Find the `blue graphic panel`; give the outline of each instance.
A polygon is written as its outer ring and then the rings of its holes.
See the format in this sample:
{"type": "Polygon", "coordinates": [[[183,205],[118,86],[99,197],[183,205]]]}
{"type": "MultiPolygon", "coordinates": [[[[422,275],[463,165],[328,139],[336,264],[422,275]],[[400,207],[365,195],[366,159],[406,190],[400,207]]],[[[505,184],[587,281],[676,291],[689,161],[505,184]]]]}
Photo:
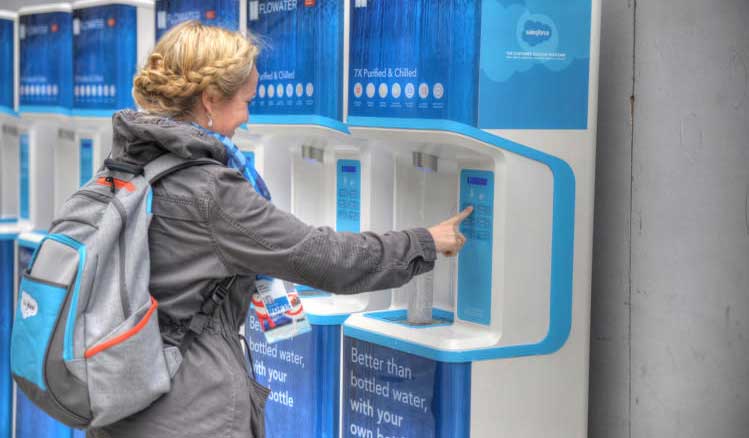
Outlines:
{"type": "Polygon", "coordinates": [[[73,34],[75,52],[74,69],[74,105],[75,109],[94,110],[115,110],[125,108],[136,108],[131,94],[133,76],[136,72],[137,54],[137,12],[134,6],[113,4],[79,9],[74,10],[73,34]]]}
{"type": "Polygon", "coordinates": [[[317,115],[342,121],[342,85],[343,1],[306,0],[302,1],[250,0],[248,4],[248,30],[261,38],[265,45],[257,62],[260,79],[256,96],[250,105],[252,114],[265,115],[317,115]]]}
{"type": "Polygon", "coordinates": [[[467,238],[466,244],[459,254],[458,266],[458,298],[457,309],[458,317],[463,320],[482,324],[490,324],[491,312],[492,252],[493,230],[494,178],[493,172],[466,169],[461,172],[460,189],[460,206],[461,211],[471,204],[474,208],[474,212],[461,223],[460,230],[467,238]]]}
{"type": "Polygon", "coordinates": [[[19,207],[20,218],[29,220],[30,216],[29,214],[30,204],[30,162],[29,140],[28,133],[22,133],[19,138],[20,141],[19,156],[20,161],[19,166],[19,175],[20,179],[19,186],[20,191],[19,197],[20,209],[19,207]]]}
{"type": "Polygon", "coordinates": [[[268,344],[261,330],[255,311],[251,308],[245,325],[247,339],[253,359],[255,372],[258,382],[272,390],[266,406],[266,424],[271,426],[266,431],[267,438],[285,438],[289,437],[304,438],[337,438],[338,422],[340,340],[341,332],[341,325],[313,325],[311,331],[288,340],[268,344]]]}
{"type": "Polygon", "coordinates": [[[59,110],[69,110],[72,105],[73,44],[72,37],[72,14],[64,12],[52,12],[19,16],[20,58],[20,106],[31,106],[55,107],[59,110]]]}
{"type": "Polygon", "coordinates": [[[351,35],[349,81],[349,112],[350,116],[447,119],[476,126],[478,60],[479,16],[480,0],[402,0],[396,5],[384,0],[351,0],[351,35]]]}
{"type": "Polygon", "coordinates": [[[15,109],[14,94],[15,85],[14,56],[15,47],[14,24],[14,20],[0,19],[0,106],[12,111],[15,109]]]}
{"type": "Polygon", "coordinates": [[[360,232],[361,176],[361,165],[359,160],[338,160],[337,165],[337,198],[336,221],[336,230],[340,232],[344,231],[351,232],[360,232]]]}
{"type": "Polygon", "coordinates": [[[80,140],[79,159],[80,186],[82,186],[90,180],[93,176],[93,140],[84,138],[80,140]]]}
{"type": "Polygon", "coordinates": [[[470,431],[470,396],[471,368],[470,363],[459,363],[447,364],[344,336],[343,407],[342,436],[348,437],[451,438],[468,438],[470,431]]]}
{"type": "Polygon", "coordinates": [[[589,66],[590,58],[591,0],[572,0],[561,2],[557,0],[485,0],[482,7],[481,28],[479,127],[487,129],[583,129],[587,128],[589,66]]]}
{"type": "Polygon", "coordinates": [[[235,31],[239,30],[239,0],[156,0],[156,40],[160,39],[169,29],[182,22],[192,20],[197,20],[207,25],[223,27],[235,31]]]}

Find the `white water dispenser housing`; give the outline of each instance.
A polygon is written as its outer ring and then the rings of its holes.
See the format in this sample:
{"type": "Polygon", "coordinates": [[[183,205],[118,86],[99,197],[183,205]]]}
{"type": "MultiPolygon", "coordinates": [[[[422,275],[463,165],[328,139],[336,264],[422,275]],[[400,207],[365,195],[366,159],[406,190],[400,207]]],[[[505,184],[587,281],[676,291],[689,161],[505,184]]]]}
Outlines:
{"type": "MultiPolygon", "coordinates": [[[[345,105],[348,4],[338,1],[290,2],[251,0],[247,3],[246,28],[263,42],[262,51],[257,63],[259,82],[256,96],[250,106],[249,136],[256,136],[254,147],[261,148],[264,154],[284,149],[289,165],[282,173],[288,178],[288,209],[310,225],[332,227],[339,231],[389,231],[392,227],[393,166],[391,152],[351,138],[343,120],[345,105]]],[[[266,432],[270,438],[291,436],[315,438],[336,436],[339,429],[340,398],[341,324],[352,312],[384,308],[390,303],[390,293],[383,292],[353,296],[342,296],[297,285],[305,313],[311,325],[311,332],[274,344],[267,344],[252,311],[247,322],[247,335],[259,382],[272,388],[265,415],[268,424],[275,424],[266,432]]],[[[269,182],[274,204],[278,198],[270,178],[277,178],[273,171],[260,171],[269,182]]]]}
{"type": "MultiPolygon", "coordinates": [[[[70,116],[73,94],[73,40],[72,7],[65,2],[20,8],[19,17],[18,39],[19,49],[19,108],[20,118],[18,142],[18,213],[19,219],[16,229],[18,233],[12,259],[15,266],[10,271],[14,280],[24,271],[34,249],[24,245],[26,235],[41,239],[49,227],[54,214],[56,186],[56,170],[55,160],[60,159],[61,151],[72,147],[74,133],[70,116]],[[37,234],[24,232],[38,229],[37,234]]],[[[12,426],[14,430],[6,435],[21,438],[37,437],[44,433],[50,436],[73,436],[73,431],[63,424],[56,421],[36,406],[20,391],[15,391],[12,426]]],[[[10,300],[17,298],[18,288],[13,286],[10,300]]]]}
{"type": "Polygon", "coordinates": [[[379,1],[351,0],[349,77],[347,126],[356,139],[388,145],[395,157],[394,186],[394,216],[396,228],[434,225],[470,205],[475,211],[459,226],[468,241],[456,258],[438,258],[434,270],[393,292],[392,306],[388,310],[352,314],[344,324],[341,436],[363,437],[586,437],[587,419],[589,321],[600,0],[494,2],[490,1],[406,0],[395,9],[379,1]]]}
{"type": "Polygon", "coordinates": [[[20,182],[19,216],[21,221],[27,221],[33,229],[48,229],[54,213],[56,184],[55,159],[59,149],[66,149],[72,141],[73,132],[71,126],[70,112],[72,103],[72,31],[72,8],[68,3],[54,4],[20,8],[19,13],[20,78],[20,100],[19,111],[21,115],[19,176],[20,182]]]}

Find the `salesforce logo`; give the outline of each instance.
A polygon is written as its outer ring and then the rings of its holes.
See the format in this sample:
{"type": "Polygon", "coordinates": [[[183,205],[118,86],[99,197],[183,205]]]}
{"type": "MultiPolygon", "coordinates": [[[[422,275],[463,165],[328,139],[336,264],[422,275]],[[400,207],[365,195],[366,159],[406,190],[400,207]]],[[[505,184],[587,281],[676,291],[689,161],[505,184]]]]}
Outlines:
{"type": "Polygon", "coordinates": [[[522,40],[532,47],[536,46],[550,40],[552,36],[552,27],[539,21],[529,20],[525,22],[522,34],[522,40]]]}
{"type": "Polygon", "coordinates": [[[553,52],[557,50],[559,45],[559,34],[558,29],[554,21],[548,16],[541,14],[524,13],[519,19],[516,26],[516,34],[517,42],[521,51],[534,52],[553,52]]]}

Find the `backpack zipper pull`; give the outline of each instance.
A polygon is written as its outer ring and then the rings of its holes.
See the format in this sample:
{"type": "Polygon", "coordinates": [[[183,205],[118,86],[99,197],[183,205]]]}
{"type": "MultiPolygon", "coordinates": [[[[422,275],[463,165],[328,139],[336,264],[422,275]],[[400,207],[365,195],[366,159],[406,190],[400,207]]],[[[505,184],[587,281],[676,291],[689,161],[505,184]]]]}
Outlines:
{"type": "Polygon", "coordinates": [[[116,191],[115,186],[115,182],[113,177],[109,176],[105,178],[105,181],[110,184],[111,193],[114,194],[116,191]]]}

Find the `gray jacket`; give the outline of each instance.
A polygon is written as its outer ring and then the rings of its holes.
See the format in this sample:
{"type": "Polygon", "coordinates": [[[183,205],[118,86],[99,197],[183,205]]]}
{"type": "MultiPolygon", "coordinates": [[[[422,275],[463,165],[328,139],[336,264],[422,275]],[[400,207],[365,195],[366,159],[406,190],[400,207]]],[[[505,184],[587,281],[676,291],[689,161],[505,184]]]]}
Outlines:
{"type": "MultiPolygon", "coordinates": [[[[97,438],[200,437],[253,438],[250,429],[250,399],[255,390],[251,384],[238,333],[248,311],[255,275],[261,273],[337,293],[354,293],[398,287],[416,275],[433,269],[436,253],[431,235],[423,228],[382,234],[368,233],[338,233],[327,227],[313,228],[259,196],[238,171],[217,164],[191,167],[164,178],[154,186],[153,219],[149,232],[151,267],[150,291],[158,302],[162,334],[167,342],[178,343],[185,331],[185,324],[198,309],[213,285],[219,280],[236,274],[240,276],[208,328],[190,347],[168,393],[144,411],[111,426],[90,431],[88,436],[97,438]]],[[[219,141],[188,124],[133,111],[123,111],[114,116],[113,158],[141,165],[168,151],[186,158],[210,158],[226,164],[227,154],[219,141]]]]}

